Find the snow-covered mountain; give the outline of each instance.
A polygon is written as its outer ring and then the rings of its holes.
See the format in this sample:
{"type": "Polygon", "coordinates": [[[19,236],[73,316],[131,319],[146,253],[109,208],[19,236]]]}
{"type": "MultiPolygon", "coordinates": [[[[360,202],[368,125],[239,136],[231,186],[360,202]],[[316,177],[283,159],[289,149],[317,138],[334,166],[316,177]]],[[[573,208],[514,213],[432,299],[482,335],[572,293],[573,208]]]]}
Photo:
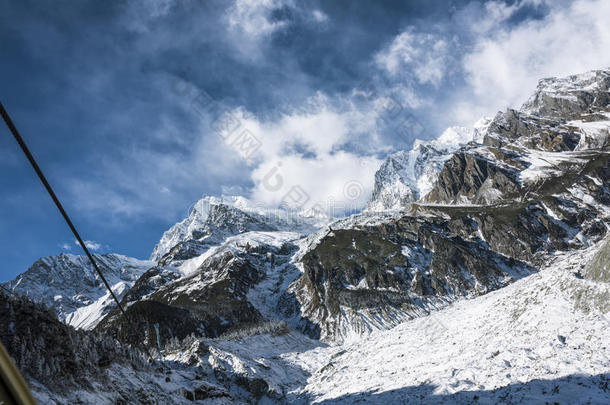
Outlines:
{"type": "MultiPolygon", "coordinates": [[[[548,253],[586,247],[605,235],[608,209],[608,191],[604,181],[608,177],[607,152],[599,149],[604,143],[605,110],[589,115],[594,105],[576,104],[572,106],[586,116],[570,115],[570,120],[530,114],[530,107],[498,113],[495,118],[480,120],[473,129],[451,128],[434,141],[416,143],[414,150],[391,155],[377,174],[376,192],[366,212],[334,223],[304,239],[297,234],[277,234],[292,227],[254,207],[246,199],[234,198],[225,201],[207,198],[199,202],[189,217],[166,233],[157,251],[168,251],[158,264],[175,266],[184,277],[156,289],[149,285],[147,303],[140,301],[139,305],[162,305],[166,313],[191,325],[180,332],[203,330],[212,338],[251,319],[260,322],[284,319],[292,327],[322,340],[343,340],[419,317],[461,298],[485,294],[535,272],[548,253]],[[265,293],[272,306],[262,305],[255,292],[267,277],[278,282],[265,293]],[[223,311],[211,311],[202,297],[225,295],[223,311]],[[375,212],[397,208],[403,210],[392,213],[375,212]],[[282,243],[264,243],[259,240],[276,240],[282,243]]],[[[103,326],[121,334],[121,320],[115,319],[103,326]]],[[[599,73],[600,85],[587,84],[589,91],[603,91],[604,75],[599,73]]],[[[162,341],[176,332],[170,329],[160,332],[162,341]]],[[[594,94],[584,100],[600,99],[594,94]]],[[[581,79],[567,78],[569,84],[581,79]]]]}
{"type": "MultiPolygon", "coordinates": [[[[124,276],[112,263],[113,282],[126,288],[120,295],[128,315],[102,304],[104,318],[98,325],[74,321],[82,303],[92,304],[104,297],[83,258],[46,259],[7,285],[14,291],[56,307],[64,320],[130,345],[145,344],[172,374],[153,369],[134,371],[118,360],[104,376],[92,376],[109,391],[104,395],[74,383],[72,391],[60,391],[40,380],[46,373],[32,371],[38,397],[66,403],[93,397],[98,402],[133,401],[134,382],[151,381],[149,392],[157,392],[170,402],[232,403],[265,401],[269,403],[610,403],[609,372],[610,288],[607,262],[610,243],[610,72],[598,71],[563,78],[542,80],[533,96],[519,110],[509,109],[477,123],[472,129],[450,128],[434,141],[416,142],[412,150],[391,154],[377,173],[374,196],[364,212],[338,220],[267,210],[241,197],[205,198],[196,203],[189,216],[166,231],[151,255],[152,263],[140,262],[132,277],[124,276]],[[91,284],[90,301],[55,299],[55,295],[71,298],[91,284]]],[[[144,403],[151,398],[143,393],[138,401],[144,403]]]]}
{"type": "Polygon", "coordinates": [[[496,404],[607,404],[610,399],[609,379],[610,363],[610,323],[608,316],[610,301],[610,284],[595,282],[581,274],[605,242],[576,252],[554,254],[540,271],[511,285],[475,299],[462,301],[427,316],[403,323],[390,330],[377,332],[367,337],[342,346],[288,354],[289,361],[305,365],[311,375],[299,393],[310,402],[329,404],[364,403],[395,404],[471,404],[475,403],[496,404]]]}
{"type": "Polygon", "coordinates": [[[372,197],[366,208],[370,211],[377,211],[401,209],[409,203],[417,201],[428,193],[432,188],[445,162],[451,157],[454,152],[467,143],[474,141],[481,141],[491,119],[483,118],[475,124],[473,128],[457,127],[450,127],[437,139],[427,142],[416,140],[413,149],[409,151],[398,151],[387,157],[385,161],[375,175],[375,182],[372,197]]]}
{"type": "Polygon", "coordinates": [[[251,231],[285,231],[309,233],[323,225],[329,219],[311,215],[304,212],[298,212],[281,209],[270,209],[262,205],[256,204],[243,197],[237,196],[224,196],[220,198],[214,197],[205,197],[195,203],[187,218],[176,224],[164,233],[160,241],[153,250],[150,260],[157,261],[164,259],[165,263],[178,260],[186,260],[202,254],[211,246],[218,245],[228,237],[251,231]]]}
{"type": "Polygon", "coordinates": [[[536,91],[522,106],[521,111],[533,115],[556,118],[562,120],[581,119],[583,115],[607,112],[610,101],[610,94],[607,90],[610,86],[610,72],[606,70],[595,70],[589,72],[560,78],[554,77],[540,80],[536,91]]]}
{"type": "MultiPolygon", "coordinates": [[[[278,306],[280,295],[301,273],[289,262],[296,249],[294,244],[302,235],[292,232],[248,232],[243,234],[230,237],[222,243],[211,248],[200,256],[183,262],[179,269],[183,277],[158,283],[162,276],[158,273],[162,268],[152,270],[136,283],[133,290],[144,291],[144,294],[128,292],[122,301],[131,320],[137,319],[141,326],[137,330],[141,334],[135,338],[154,347],[165,345],[172,337],[182,339],[193,333],[214,338],[244,326],[279,320],[278,306]]],[[[98,325],[97,330],[110,333],[114,336],[134,336],[130,321],[126,319],[115,309],[98,325]]]]}
{"type": "MultiPolygon", "coordinates": [[[[12,281],[3,284],[4,287],[15,293],[32,299],[55,309],[59,318],[69,324],[77,328],[91,329],[115,304],[105,287],[86,256],[82,256],[70,254],[61,254],[39,259],[25,272],[12,281]]],[[[94,258],[115,294],[120,298],[153,263],[115,254],[94,254],[94,258]]]]}

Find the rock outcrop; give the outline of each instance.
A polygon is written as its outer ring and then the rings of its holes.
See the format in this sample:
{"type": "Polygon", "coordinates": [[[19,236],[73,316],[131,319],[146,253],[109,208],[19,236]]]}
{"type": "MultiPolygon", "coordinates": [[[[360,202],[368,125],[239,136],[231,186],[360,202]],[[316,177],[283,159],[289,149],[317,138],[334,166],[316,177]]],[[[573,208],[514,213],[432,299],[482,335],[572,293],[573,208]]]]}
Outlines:
{"type": "MultiPolygon", "coordinates": [[[[415,202],[417,193],[402,193],[404,199],[396,198],[393,204],[403,207],[390,216],[376,218],[365,213],[330,225],[298,259],[304,270],[303,276],[291,286],[287,294],[309,322],[304,330],[331,339],[396,324],[462,296],[478,295],[501,287],[537,269],[549,254],[587,247],[603,238],[608,230],[610,207],[608,130],[610,126],[610,106],[607,100],[610,83],[607,72],[595,72],[563,79],[542,80],[536,93],[520,111],[508,110],[497,114],[472,141],[460,147],[444,162],[429,193],[415,202]]],[[[389,158],[378,173],[378,177],[393,178],[388,173],[395,169],[397,154],[389,158]]]]}

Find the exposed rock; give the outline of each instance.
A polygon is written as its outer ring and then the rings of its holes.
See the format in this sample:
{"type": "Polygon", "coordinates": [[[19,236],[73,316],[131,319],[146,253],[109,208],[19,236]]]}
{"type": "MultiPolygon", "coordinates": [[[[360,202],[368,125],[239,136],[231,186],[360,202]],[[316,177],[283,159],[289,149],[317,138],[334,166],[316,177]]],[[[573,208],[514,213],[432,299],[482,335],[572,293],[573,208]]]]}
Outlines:
{"type": "Polygon", "coordinates": [[[445,161],[461,146],[473,140],[480,140],[483,132],[489,123],[484,119],[472,129],[457,127],[448,128],[437,140],[426,142],[416,141],[412,151],[399,151],[387,157],[385,161],[375,175],[375,182],[372,197],[366,209],[370,211],[377,211],[401,209],[411,202],[417,201],[431,190],[438,174],[442,168],[445,161]]]}
{"type": "MultiPolygon", "coordinates": [[[[457,236],[457,222],[464,219],[456,215],[456,221],[444,219],[441,215],[434,219],[423,220],[407,215],[375,225],[356,226],[345,229],[333,229],[332,233],[322,238],[315,247],[305,253],[301,260],[304,270],[303,275],[289,290],[300,305],[300,311],[311,324],[319,326],[321,338],[341,338],[351,333],[387,327],[427,312],[432,308],[462,296],[482,294],[501,287],[532,272],[533,268],[521,261],[496,253],[487,243],[476,236],[478,227],[475,221],[460,230],[463,236],[457,236]]],[[[313,335],[316,329],[307,324],[303,329],[313,335]]]]}
{"type": "Polygon", "coordinates": [[[389,156],[375,175],[375,183],[371,201],[366,208],[373,211],[388,209],[399,209],[420,198],[420,194],[428,192],[427,185],[433,183],[434,177],[440,170],[444,161],[448,158],[448,152],[442,153],[431,146],[419,145],[411,151],[399,151],[389,156]]]}
{"type": "Polygon", "coordinates": [[[585,277],[592,280],[610,283],[610,238],[607,239],[603,246],[597,253],[591,262],[587,264],[587,266],[584,272],[585,273],[585,277]]]}
{"type": "Polygon", "coordinates": [[[554,117],[565,120],[577,119],[586,114],[602,111],[607,111],[610,104],[610,94],[608,90],[610,86],[610,71],[597,70],[581,74],[560,78],[548,78],[540,80],[536,91],[521,108],[528,113],[548,117],[554,117]]]}
{"type": "MultiPolygon", "coordinates": [[[[145,340],[151,347],[164,346],[173,336],[181,339],[193,333],[200,336],[217,337],[239,325],[250,325],[263,322],[264,318],[248,300],[247,294],[251,288],[265,278],[268,267],[272,265],[279,265],[294,252],[295,246],[287,242],[275,244],[257,243],[252,239],[243,239],[237,238],[215,249],[213,254],[203,261],[195,272],[188,276],[150,287],[150,283],[138,282],[126,296],[123,304],[128,305],[126,320],[116,309],[99,324],[98,329],[110,331],[117,338],[131,342],[145,340]],[[134,320],[136,318],[138,335],[130,336],[134,320]],[[144,300],[129,301],[142,294],[141,290],[147,294],[144,300]]],[[[159,269],[152,269],[144,276],[151,280],[159,279],[159,269]]]]}
{"type": "Polygon", "coordinates": [[[426,197],[427,201],[443,203],[458,203],[469,202],[477,204],[491,204],[505,199],[507,195],[516,195],[520,189],[518,177],[518,171],[512,168],[508,168],[480,155],[463,152],[455,153],[445,165],[439,176],[434,188],[426,197]]]}

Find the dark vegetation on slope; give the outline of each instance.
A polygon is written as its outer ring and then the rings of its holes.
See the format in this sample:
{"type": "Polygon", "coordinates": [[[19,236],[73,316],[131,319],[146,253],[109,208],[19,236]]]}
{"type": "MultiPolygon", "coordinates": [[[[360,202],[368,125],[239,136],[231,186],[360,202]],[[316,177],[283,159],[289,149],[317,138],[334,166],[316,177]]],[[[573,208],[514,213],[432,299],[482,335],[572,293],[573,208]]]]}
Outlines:
{"type": "Polygon", "coordinates": [[[148,362],[142,353],[105,336],[76,330],[58,320],[53,310],[24,298],[7,295],[0,289],[0,338],[17,365],[28,381],[35,381],[46,386],[51,392],[64,393],[76,389],[93,389],[92,383],[108,381],[108,377],[103,367],[116,363],[137,370],[149,370],[148,362]]]}

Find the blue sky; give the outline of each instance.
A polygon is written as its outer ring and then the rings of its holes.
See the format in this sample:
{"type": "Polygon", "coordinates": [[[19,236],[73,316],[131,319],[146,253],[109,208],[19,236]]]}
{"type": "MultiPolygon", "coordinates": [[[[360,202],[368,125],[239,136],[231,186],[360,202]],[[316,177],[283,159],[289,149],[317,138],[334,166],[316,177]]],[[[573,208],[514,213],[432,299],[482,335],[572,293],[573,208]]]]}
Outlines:
{"type": "MultiPolygon", "coordinates": [[[[565,1],[386,1],[380,2],[265,0],[202,1],[198,0],[62,1],[0,0],[0,96],[84,237],[97,252],[115,252],[146,259],[164,230],[186,215],[190,206],[203,195],[241,194],[264,206],[276,206],[295,185],[309,196],[308,204],[344,200],[346,186],[358,186],[357,206],[363,206],[372,189],[374,172],[388,152],[409,148],[416,138],[433,139],[451,125],[470,126],[479,118],[510,106],[518,107],[534,89],[538,78],[610,66],[610,32],[605,16],[610,15],[608,2],[593,0],[565,1]],[[399,110],[398,121],[382,117],[389,99],[399,110]],[[265,186],[270,173],[281,175],[281,188],[265,186]],[[249,139],[251,147],[240,151],[238,139],[249,139]],[[406,116],[411,124],[400,126],[406,116]]],[[[0,243],[3,259],[0,280],[12,279],[40,256],[81,252],[7,130],[0,130],[0,243]]]]}

